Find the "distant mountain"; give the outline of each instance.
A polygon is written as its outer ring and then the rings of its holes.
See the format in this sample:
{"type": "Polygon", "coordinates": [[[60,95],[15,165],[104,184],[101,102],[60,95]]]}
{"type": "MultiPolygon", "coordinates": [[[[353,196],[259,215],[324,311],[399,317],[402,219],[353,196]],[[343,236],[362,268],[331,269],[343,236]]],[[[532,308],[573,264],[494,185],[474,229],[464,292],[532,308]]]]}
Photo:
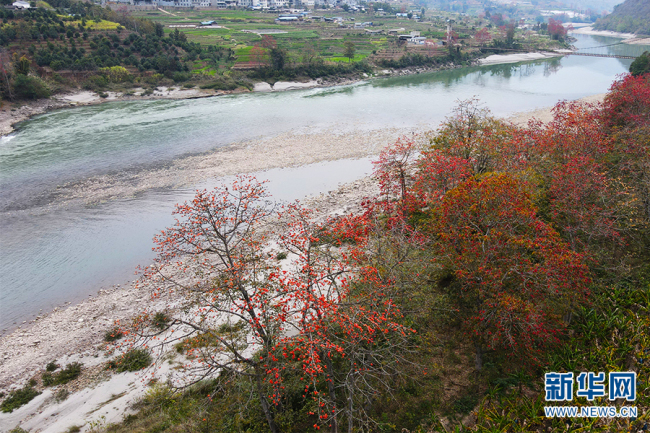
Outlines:
{"type": "Polygon", "coordinates": [[[650,0],[626,0],[625,2],[615,7],[612,13],[598,20],[594,28],[598,30],[607,30],[619,32],[632,33],[639,35],[650,35],[650,0]]]}

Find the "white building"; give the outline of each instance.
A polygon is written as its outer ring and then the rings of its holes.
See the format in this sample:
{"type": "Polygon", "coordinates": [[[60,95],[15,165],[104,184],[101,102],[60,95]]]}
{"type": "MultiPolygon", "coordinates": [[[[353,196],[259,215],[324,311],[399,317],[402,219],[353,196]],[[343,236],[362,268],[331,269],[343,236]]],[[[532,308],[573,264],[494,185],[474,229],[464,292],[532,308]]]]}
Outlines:
{"type": "Polygon", "coordinates": [[[288,1],[286,0],[268,0],[268,7],[271,8],[279,9],[284,8],[288,6],[288,1]]]}
{"type": "Polygon", "coordinates": [[[29,2],[21,1],[17,1],[12,4],[12,6],[16,9],[27,9],[31,8],[30,4],[29,2]]]}

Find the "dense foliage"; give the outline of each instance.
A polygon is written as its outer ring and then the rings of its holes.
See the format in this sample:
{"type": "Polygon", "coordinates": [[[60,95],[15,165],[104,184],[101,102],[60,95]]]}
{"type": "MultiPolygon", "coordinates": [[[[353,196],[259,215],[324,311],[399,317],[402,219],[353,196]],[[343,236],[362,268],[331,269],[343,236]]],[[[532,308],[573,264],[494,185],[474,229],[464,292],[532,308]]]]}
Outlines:
{"type": "Polygon", "coordinates": [[[0,44],[9,47],[14,54],[13,69],[4,64],[0,76],[0,95],[7,100],[49,98],[52,89],[40,79],[49,75],[45,66],[56,72],[52,77],[60,83],[70,79],[83,81],[84,87],[93,90],[103,89],[111,83],[133,82],[136,74],[152,75],[152,71],[159,74],[155,82],[164,77],[177,81],[186,81],[191,78],[190,69],[192,62],[199,60],[206,62],[216,68],[233,58],[232,50],[212,45],[204,46],[195,42],[189,42],[183,33],[173,32],[166,37],[162,26],[145,19],[123,17],[108,9],[82,2],[73,2],[65,8],[72,14],[67,15],[45,8],[22,11],[0,10],[0,15],[5,16],[0,29],[0,44]]]}
{"type": "Polygon", "coordinates": [[[645,74],[650,73],[650,52],[646,51],[644,53],[632,62],[629,69],[630,73],[634,76],[642,75],[645,74]]]}

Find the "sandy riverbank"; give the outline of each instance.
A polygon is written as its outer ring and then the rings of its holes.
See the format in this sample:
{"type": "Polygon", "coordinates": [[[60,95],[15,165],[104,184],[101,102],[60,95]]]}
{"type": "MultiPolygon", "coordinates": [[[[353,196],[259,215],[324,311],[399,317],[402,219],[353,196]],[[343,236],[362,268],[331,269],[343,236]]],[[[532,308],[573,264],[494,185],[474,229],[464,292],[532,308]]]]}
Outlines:
{"type": "MultiPolygon", "coordinates": [[[[528,111],[516,113],[506,118],[507,121],[519,126],[526,126],[531,119],[536,119],[546,123],[552,120],[552,109],[547,107],[528,111]]],[[[591,104],[597,104],[603,101],[606,94],[606,93],[593,95],[579,99],[578,101],[591,104]]]]}
{"type": "MultiPolygon", "coordinates": [[[[116,320],[126,321],[142,311],[160,311],[176,302],[171,295],[151,301],[149,287],[136,288],[135,281],[103,291],[78,304],[57,309],[20,328],[0,339],[0,392],[8,393],[12,389],[24,386],[29,378],[34,377],[38,380],[47,362],[54,361],[63,366],[71,362],[80,362],[85,366],[80,378],[63,387],[71,393],[68,398],[61,402],[55,401],[53,389],[47,389],[28,404],[9,414],[0,413],[0,432],[6,432],[18,425],[32,432],[44,432],[59,433],[74,425],[84,426],[81,431],[87,431],[91,421],[103,423],[119,422],[129,411],[130,406],[146,392],[149,380],[154,376],[164,381],[171,368],[183,360],[169,358],[169,362],[164,362],[162,370],[148,371],[144,374],[130,373],[111,375],[104,370],[103,366],[112,356],[105,352],[104,334],[116,320]]],[[[306,200],[306,206],[319,210],[315,217],[358,212],[363,198],[376,193],[376,184],[371,178],[364,178],[306,200]]]]}
{"type": "Polygon", "coordinates": [[[619,38],[628,39],[635,38],[635,35],[632,33],[622,33],[610,31],[594,30],[592,26],[587,26],[585,27],[581,27],[573,30],[569,33],[578,34],[590,35],[601,36],[605,36],[619,38]]]}
{"type": "Polygon", "coordinates": [[[311,133],[295,131],[274,136],[245,141],[222,147],[205,154],[177,159],[165,167],[131,173],[122,173],[92,177],[80,182],[57,186],[53,203],[64,205],[75,202],[86,204],[96,203],[111,199],[130,197],[153,189],[190,187],[211,179],[241,173],[252,173],[280,167],[293,167],[333,160],[361,158],[377,154],[382,147],[396,140],[399,136],[416,132],[413,128],[391,128],[372,130],[343,131],[334,128],[311,133]]]}
{"type": "Polygon", "coordinates": [[[502,64],[515,63],[529,61],[541,60],[556,57],[561,57],[563,54],[559,52],[534,52],[532,53],[503,54],[495,54],[479,60],[479,64],[482,66],[487,65],[502,64]]]}
{"type": "Polygon", "coordinates": [[[650,38],[641,38],[632,33],[624,33],[609,31],[594,30],[592,26],[585,26],[572,30],[571,33],[576,34],[580,34],[600,36],[604,36],[617,38],[621,38],[624,40],[622,42],[626,44],[639,45],[650,45],[650,38]]]}

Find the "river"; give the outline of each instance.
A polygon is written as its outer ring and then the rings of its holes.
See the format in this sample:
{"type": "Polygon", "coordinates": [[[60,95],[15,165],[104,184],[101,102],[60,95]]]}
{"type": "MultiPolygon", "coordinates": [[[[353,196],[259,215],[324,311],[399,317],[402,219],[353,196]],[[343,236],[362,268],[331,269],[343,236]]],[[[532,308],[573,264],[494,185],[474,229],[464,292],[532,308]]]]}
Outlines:
{"type": "MultiPolygon", "coordinates": [[[[171,223],[173,204],[191,197],[193,187],[211,187],[216,179],[185,189],[152,189],[132,197],[114,199],[90,205],[81,203],[59,204],[58,186],[125,173],[138,177],[138,173],[170,165],[178,157],[206,152],[240,141],[295,131],[371,131],[383,128],[432,129],[449,114],[457,100],[477,96],[497,117],[552,105],[562,99],[574,99],[605,92],[617,75],[626,72],[632,60],[572,56],[536,62],[468,68],[394,78],[378,79],[346,86],[264,94],[258,93],[190,100],[168,100],[120,102],[57,111],[41,115],[21,124],[15,133],[0,140],[0,327],[3,331],[67,301],[77,301],[105,287],[128,280],[137,264],[147,264],[151,259],[152,235],[171,223]]],[[[371,171],[370,159],[324,162],[311,166],[266,171],[260,176],[271,179],[270,190],[278,198],[288,200],[335,187],[338,183],[356,179],[371,171]]],[[[578,48],[613,44],[617,39],[576,34],[578,48]]],[[[641,52],[649,47],[618,45],[605,49],[617,54],[641,52]]]]}

